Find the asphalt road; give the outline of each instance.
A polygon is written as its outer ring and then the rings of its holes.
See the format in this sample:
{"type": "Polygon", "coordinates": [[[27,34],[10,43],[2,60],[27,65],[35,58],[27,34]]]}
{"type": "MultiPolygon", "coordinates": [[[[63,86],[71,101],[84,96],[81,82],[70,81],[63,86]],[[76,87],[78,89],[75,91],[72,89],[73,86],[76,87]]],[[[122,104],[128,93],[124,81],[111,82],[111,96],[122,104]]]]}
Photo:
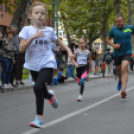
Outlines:
{"type": "Polygon", "coordinates": [[[5,95],[0,94],[0,134],[127,134],[133,134],[134,132],[134,74],[129,74],[129,80],[127,88],[128,90],[128,95],[126,100],[124,101],[120,99],[120,93],[116,90],[117,82],[113,79],[109,79],[103,78],[91,80],[85,83],[85,90],[84,95],[83,102],[77,102],[76,100],[78,96],[79,90],[79,86],[75,83],[67,83],[67,84],[54,87],[59,104],[59,109],[53,109],[47,101],[45,101],[44,108],[44,129],[34,129],[29,127],[29,122],[33,121],[35,116],[35,100],[34,95],[32,89],[26,90],[22,90],[18,92],[9,93],[3,94],[5,95]]]}

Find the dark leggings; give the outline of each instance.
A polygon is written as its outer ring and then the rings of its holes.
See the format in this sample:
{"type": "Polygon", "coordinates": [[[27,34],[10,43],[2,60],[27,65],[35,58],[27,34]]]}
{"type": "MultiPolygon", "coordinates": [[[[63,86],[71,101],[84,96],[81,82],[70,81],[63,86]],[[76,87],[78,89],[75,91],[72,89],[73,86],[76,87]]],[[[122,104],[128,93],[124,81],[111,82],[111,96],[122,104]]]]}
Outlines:
{"type": "Polygon", "coordinates": [[[50,100],[51,100],[52,96],[51,93],[50,95],[46,87],[45,82],[47,82],[47,81],[52,74],[52,69],[50,68],[45,68],[38,72],[34,71],[30,71],[33,79],[35,83],[34,88],[33,87],[36,98],[36,103],[37,115],[43,115],[44,103],[44,98],[50,100]]]}
{"type": "Polygon", "coordinates": [[[82,84],[80,88],[80,94],[83,95],[84,89],[84,84],[82,84]]]}

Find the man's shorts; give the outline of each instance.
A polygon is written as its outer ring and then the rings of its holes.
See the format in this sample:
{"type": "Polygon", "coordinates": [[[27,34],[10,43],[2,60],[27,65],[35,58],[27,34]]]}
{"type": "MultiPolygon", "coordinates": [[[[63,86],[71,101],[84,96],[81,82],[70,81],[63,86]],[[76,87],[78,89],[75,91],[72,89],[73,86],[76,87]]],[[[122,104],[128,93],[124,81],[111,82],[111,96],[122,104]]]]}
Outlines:
{"type": "Polygon", "coordinates": [[[131,54],[127,54],[129,55],[126,55],[118,57],[114,57],[114,60],[115,66],[118,66],[122,64],[122,61],[126,61],[130,62],[131,60],[132,55],[131,54]]]}
{"type": "Polygon", "coordinates": [[[113,74],[116,75],[116,69],[113,69],[113,74]]]}

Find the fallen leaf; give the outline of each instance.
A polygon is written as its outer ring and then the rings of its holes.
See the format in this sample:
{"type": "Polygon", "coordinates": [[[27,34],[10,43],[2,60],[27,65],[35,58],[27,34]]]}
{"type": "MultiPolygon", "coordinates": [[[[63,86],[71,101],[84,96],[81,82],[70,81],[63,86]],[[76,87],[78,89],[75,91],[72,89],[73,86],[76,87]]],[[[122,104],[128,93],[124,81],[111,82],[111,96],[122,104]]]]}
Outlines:
{"type": "Polygon", "coordinates": [[[87,114],[84,114],[82,115],[87,116],[87,114]]]}

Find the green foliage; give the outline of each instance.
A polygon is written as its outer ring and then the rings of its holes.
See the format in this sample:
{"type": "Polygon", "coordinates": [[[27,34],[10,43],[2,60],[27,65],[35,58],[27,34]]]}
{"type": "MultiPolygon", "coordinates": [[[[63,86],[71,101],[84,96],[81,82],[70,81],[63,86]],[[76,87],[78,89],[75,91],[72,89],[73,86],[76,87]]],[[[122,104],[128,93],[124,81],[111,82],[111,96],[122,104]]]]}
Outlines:
{"type": "MultiPolygon", "coordinates": [[[[107,24],[108,32],[115,24],[115,11],[116,7],[120,7],[121,8],[121,12],[126,18],[127,20],[128,14],[127,1],[125,0],[83,0],[59,0],[59,11],[61,15],[59,16],[59,20],[64,23],[65,32],[70,34],[72,38],[79,38],[83,36],[84,37],[87,39],[89,39],[89,33],[91,36],[91,32],[93,37],[97,37],[98,34],[102,32],[103,22],[105,21],[109,22],[107,24]],[[121,1],[121,5],[118,5],[117,1],[121,1]]],[[[49,5],[49,10],[51,13],[51,10],[52,0],[41,0],[45,3],[49,5]]]]}
{"type": "Polygon", "coordinates": [[[23,69],[23,75],[29,75],[29,71],[27,69],[23,69]]]}
{"type": "Polygon", "coordinates": [[[16,9],[17,5],[19,2],[19,0],[15,0],[13,4],[11,0],[0,0],[0,4],[5,4],[8,12],[11,14],[13,14],[13,9],[16,9]]]}

